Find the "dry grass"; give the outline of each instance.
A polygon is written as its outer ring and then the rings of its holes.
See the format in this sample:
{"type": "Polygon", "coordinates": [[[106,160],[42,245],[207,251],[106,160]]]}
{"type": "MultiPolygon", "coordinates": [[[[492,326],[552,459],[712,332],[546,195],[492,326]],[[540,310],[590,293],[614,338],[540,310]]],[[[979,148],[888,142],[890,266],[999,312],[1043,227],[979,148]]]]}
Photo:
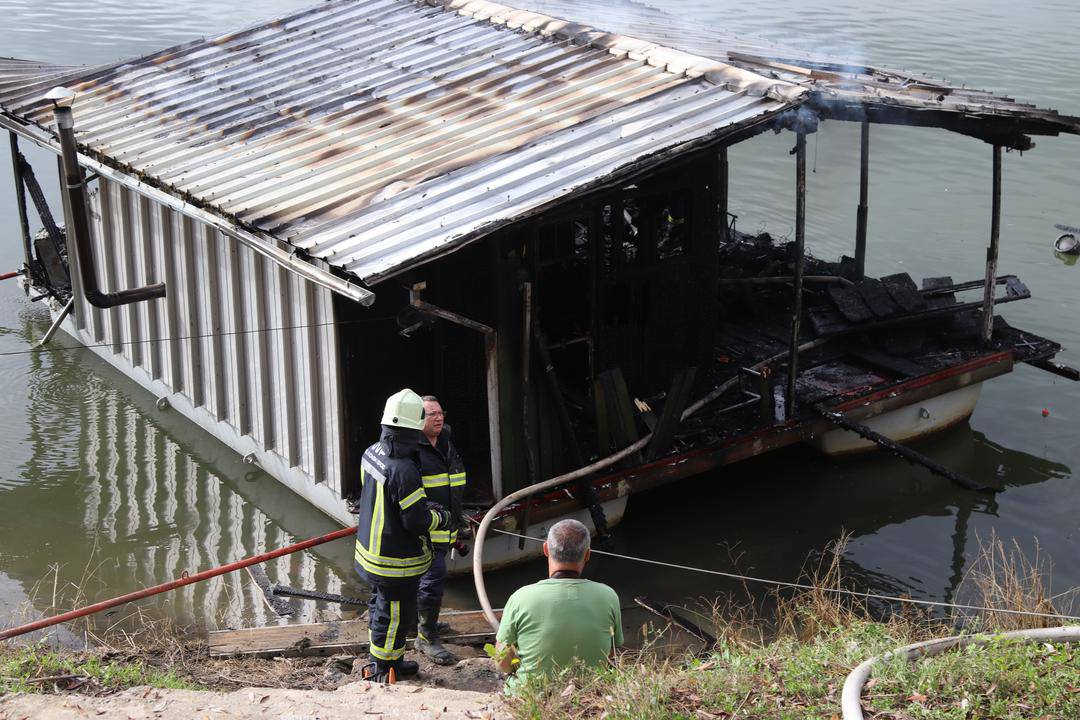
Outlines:
{"type": "MultiPolygon", "coordinates": [[[[971,599],[968,604],[998,609],[1055,615],[1071,615],[1077,588],[1057,595],[1052,592],[1052,561],[1042,553],[1037,538],[1029,555],[1015,539],[1006,544],[994,531],[986,542],[977,536],[979,551],[961,583],[959,597],[971,599]]],[[[968,611],[958,610],[955,616],[956,623],[961,626],[999,630],[1015,630],[1058,626],[1064,623],[1059,618],[1022,615],[1014,612],[968,611]]]]}
{"type": "MultiPolygon", "coordinates": [[[[841,571],[846,536],[831,545],[805,572],[801,582],[811,588],[775,596],[775,614],[763,618],[752,604],[718,603],[711,628],[720,640],[713,652],[703,655],[694,648],[677,653],[661,641],[665,628],[653,629],[650,642],[642,651],[621,654],[611,666],[599,669],[570,668],[556,678],[533,680],[520,689],[512,704],[514,715],[522,719],[559,718],[634,718],[835,718],[839,712],[839,690],[848,672],[861,661],[908,643],[963,631],[1003,630],[1063,624],[1063,620],[989,612],[943,617],[911,604],[892,609],[885,619],[872,617],[871,608],[858,597],[838,592],[853,589],[841,571]]],[[[994,644],[911,663],[890,663],[878,669],[863,699],[872,718],[975,718],[1080,717],[1080,655],[1067,646],[994,644]]],[[[1017,543],[1006,545],[994,536],[980,547],[967,578],[965,603],[1001,609],[1054,613],[1064,610],[1072,594],[1052,595],[1049,561],[1036,550],[1030,558],[1017,543]]]]}

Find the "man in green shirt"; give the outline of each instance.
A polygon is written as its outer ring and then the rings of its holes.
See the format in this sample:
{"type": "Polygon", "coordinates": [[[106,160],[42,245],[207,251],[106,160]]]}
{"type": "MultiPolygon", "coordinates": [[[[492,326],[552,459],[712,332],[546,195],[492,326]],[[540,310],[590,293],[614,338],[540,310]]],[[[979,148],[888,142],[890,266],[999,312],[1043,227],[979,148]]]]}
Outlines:
{"type": "Polygon", "coordinates": [[[529,678],[571,665],[576,658],[587,665],[600,666],[609,660],[615,648],[623,644],[620,605],[616,592],[606,585],[581,578],[581,574],[590,556],[590,533],[580,521],[569,519],[555,524],[549,530],[543,550],[548,560],[548,579],[518,589],[507,601],[497,634],[499,666],[503,672],[514,673],[507,679],[507,689],[511,692],[529,678]]]}

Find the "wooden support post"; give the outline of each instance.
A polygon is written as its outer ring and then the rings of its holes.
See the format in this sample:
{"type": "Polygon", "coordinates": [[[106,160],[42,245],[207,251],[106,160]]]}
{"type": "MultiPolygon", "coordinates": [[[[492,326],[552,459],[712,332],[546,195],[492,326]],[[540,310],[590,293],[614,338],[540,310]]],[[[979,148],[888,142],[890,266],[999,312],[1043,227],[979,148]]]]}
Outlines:
{"type": "Polygon", "coordinates": [[[673,446],[676,432],[681,421],[682,414],[687,404],[696,374],[696,367],[690,367],[677,373],[673,380],[661,414],[645,452],[645,459],[651,460],[661,457],[673,446]]]}
{"type": "Polygon", "coordinates": [[[785,405],[785,419],[790,420],[794,417],[795,405],[796,383],[798,368],[798,352],[802,309],[805,260],[805,206],[806,184],[806,134],[798,131],[796,149],[796,231],[793,306],[791,321],[790,346],[788,360],[788,372],[787,393],[785,405]]]}
{"type": "Polygon", "coordinates": [[[987,249],[985,285],[982,312],[982,321],[981,336],[984,343],[989,343],[993,333],[993,318],[999,244],[1001,212],[1002,177],[1002,145],[993,145],[992,209],[990,243],[987,249]]]}
{"type": "Polygon", "coordinates": [[[27,210],[25,190],[22,171],[22,157],[19,151],[17,135],[13,132],[9,131],[10,146],[16,193],[16,199],[21,233],[24,249],[25,264],[28,269],[33,261],[32,240],[30,233],[27,210]]]}
{"type": "MultiPolygon", "coordinates": [[[[531,382],[531,355],[533,312],[533,286],[531,282],[523,282],[522,287],[523,332],[522,339],[522,430],[525,449],[526,468],[529,486],[540,481],[536,455],[534,449],[534,437],[532,432],[531,413],[529,402],[532,395],[531,382]]],[[[531,510],[532,496],[525,498],[521,528],[523,533],[529,525],[531,510]]],[[[519,550],[524,548],[525,537],[521,537],[518,543],[519,550]]]]}
{"type": "MultiPolygon", "coordinates": [[[[546,338],[535,318],[532,327],[538,358],[544,370],[551,396],[569,453],[572,465],[575,470],[584,466],[585,462],[566,405],[561,386],[558,380],[549,352],[546,338]]],[[[603,540],[609,535],[607,521],[595,488],[587,478],[583,478],[578,484],[591,515],[598,536],[603,540]]]]}
{"type": "Polygon", "coordinates": [[[857,215],[855,261],[857,277],[861,280],[865,275],[866,244],[868,227],[868,181],[869,159],[869,120],[863,119],[861,126],[860,186],[860,197],[857,215]]]}
{"type": "Polygon", "coordinates": [[[719,227],[719,243],[723,244],[730,240],[728,236],[729,178],[728,147],[723,145],[718,151],[717,196],[719,227]]]}

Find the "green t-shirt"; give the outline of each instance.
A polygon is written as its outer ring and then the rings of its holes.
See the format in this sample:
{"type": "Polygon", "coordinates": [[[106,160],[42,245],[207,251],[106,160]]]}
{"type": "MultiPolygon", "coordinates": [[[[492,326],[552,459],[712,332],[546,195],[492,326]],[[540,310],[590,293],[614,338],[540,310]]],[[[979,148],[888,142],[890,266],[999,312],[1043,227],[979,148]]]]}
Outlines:
{"type": "Polygon", "coordinates": [[[499,643],[516,646],[521,665],[506,686],[511,690],[531,675],[548,672],[555,668],[569,666],[576,657],[588,665],[598,666],[606,662],[612,650],[623,643],[620,604],[616,592],[606,585],[584,579],[569,578],[565,579],[547,579],[521,588],[514,592],[506,603],[497,636],[499,643]]]}

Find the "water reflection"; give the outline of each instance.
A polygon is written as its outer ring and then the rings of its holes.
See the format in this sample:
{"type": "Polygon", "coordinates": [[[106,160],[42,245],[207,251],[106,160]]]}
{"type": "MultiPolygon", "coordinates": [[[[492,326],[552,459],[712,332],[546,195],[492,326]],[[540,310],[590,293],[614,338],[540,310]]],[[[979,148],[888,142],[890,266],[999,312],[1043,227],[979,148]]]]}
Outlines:
{"type": "MultiPolygon", "coordinates": [[[[249,470],[232,451],[191,428],[181,417],[164,417],[137,388],[131,397],[123,391],[132,385],[84,351],[32,355],[25,421],[31,455],[14,476],[0,481],[0,521],[5,537],[0,570],[21,585],[24,594],[57,563],[61,565],[59,585],[82,584],[89,600],[102,599],[245,557],[334,529],[334,524],[264,474],[245,482],[249,470]]],[[[204,622],[213,627],[274,623],[276,619],[244,572],[236,572],[143,602],[183,623],[204,622]]],[[[349,543],[341,541],[330,547],[283,557],[265,565],[270,581],[340,593],[348,580],[349,543]]],[[[44,612],[51,603],[51,578],[48,591],[34,600],[35,609],[44,612]]],[[[314,602],[297,602],[301,619],[317,615],[314,602]]]]}
{"type": "MultiPolygon", "coordinates": [[[[852,535],[842,569],[855,586],[875,593],[952,601],[976,550],[975,530],[994,526],[1002,537],[1029,538],[1039,530],[1026,524],[1021,513],[1000,511],[1021,489],[1070,478],[1071,470],[1064,464],[1005,447],[964,424],[917,446],[944,465],[1003,491],[996,496],[963,491],[943,479],[901,461],[876,455],[832,460],[810,450],[799,448],[746,462],[632,498],[625,519],[614,534],[616,552],[668,562],[789,581],[796,580],[807,563],[845,532],[852,535]]],[[[680,570],[597,556],[590,568],[590,576],[618,588],[625,605],[635,594],[673,602],[727,594],[763,601],[771,591],[768,587],[680,570]]],[[[498,597],[543,573],[543,565],[537,563],[501,574],[491,579],[498,597]]],[[[1074,572],[1062,547],[1059,556],[1068,577],[1074,572]]],[[[1053,533],[1045,544],[1053,550],[1059,538],[1053,533]]],[[[463,596],[470,590],[465,582],[455,587],[463,596]]]]}

